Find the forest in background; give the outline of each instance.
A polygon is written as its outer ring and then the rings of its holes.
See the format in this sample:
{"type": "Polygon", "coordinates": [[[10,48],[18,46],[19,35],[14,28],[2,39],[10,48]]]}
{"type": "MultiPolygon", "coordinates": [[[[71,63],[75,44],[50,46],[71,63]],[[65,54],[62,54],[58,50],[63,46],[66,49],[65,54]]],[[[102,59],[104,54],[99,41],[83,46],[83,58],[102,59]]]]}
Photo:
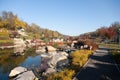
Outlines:
{"type": "Polygon", "coordinates": [[[101,43],[101,42],[112,43],[118,43],[119,42],[120,28],[120,23],[119,22],[115,22],[109,26],[103,26],[99,28],[95,31],[82,34],[78,37],[82,38],[93,39],[101,43]]]}

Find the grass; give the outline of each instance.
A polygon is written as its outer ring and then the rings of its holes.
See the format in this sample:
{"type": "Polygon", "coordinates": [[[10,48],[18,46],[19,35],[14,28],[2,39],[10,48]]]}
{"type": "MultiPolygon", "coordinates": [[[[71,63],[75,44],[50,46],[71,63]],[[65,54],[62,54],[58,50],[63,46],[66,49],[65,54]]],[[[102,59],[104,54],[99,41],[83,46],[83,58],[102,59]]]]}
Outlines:
{"type": "Polygon", "coordinates": [[[13,43],[13,40],[0,40],[0,43],[13,43]]]}
{"type": "Polygon", "coordinates": [[[47,78],[47,80],[72,80],[73,75],[75,74],[74,70],[65,69],[61,71],[53,74],[52,75],[48,75],[47,78]]]}
{"type": "Polygon", "coordinates": [[[10,35],[6,32],[0,32],[0,36],[8,36],[10,35]]]}
{"type": "Polygon", "coordinates": [[[119,49],[120,47],[120,45],[118,44],[110,44],[100,43],[97,45],[102,46],[113,49],[119,49]]]}
{"type": "Polygon", "coordinates": [[[34,37],[30,35],[26,36],[22,36],[21,34],[20,38],[22,39],[26,38],[24,39],[33,39],[34,37]]]}
{"type": "Polygon", "coordinates": [[[26,34],[29,36],[26,36],[26,39],[31,39],[35,38],[35,34],[26,32],[26,34]]]}
{"type": "Polygon", "coordinates": [[[1,42],[0,40],[0,46],[13,46],[14,44],[14,42],[12,41],[3,41],[1,42]]]}
{"type": "Polygon", "coordinates": [[[0,40],[0,46],[12,46],[14,43],[15,42],[11,39],[6,39],[4,40],[0,40]]]}
{"type": "Polygon", "coordinates": [[[0,32],[0,46],[8,46],[13,45],[14,41],[13,43],[13,40],[9,38],[9,34],[6,32],[0,32]]]}

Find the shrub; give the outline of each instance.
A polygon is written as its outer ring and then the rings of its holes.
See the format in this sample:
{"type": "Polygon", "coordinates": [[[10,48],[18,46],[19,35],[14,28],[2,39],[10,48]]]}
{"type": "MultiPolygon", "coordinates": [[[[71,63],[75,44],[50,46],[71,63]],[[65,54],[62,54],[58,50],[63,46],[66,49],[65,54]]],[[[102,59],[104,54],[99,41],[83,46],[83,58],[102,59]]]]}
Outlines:
{"type": "Polygon", "coordinates": [[[71,54],[72,58],[72,64],[74,65],[78,65],[82,67],[86,62],[88,58],[92,52],[93,51],[87,50],[80,50],[78,51],[77,51],[71,54]]]}
{"type": "Polygon", "coordinates": [[[94,50],[98,49],[98,45],[93,41],[92,40],[89,40],[85,41],[85,44],[90,45],[88,46],[92,46],[93,51],[94,50]]]}
{"type": "Polygon", "coordinates": [[[73,75],[75,74],[74,70],[65,69],[61,71],[50,75],[48,77],[47,75],[47,80],[72,80],[73,75]]]}
{"type": "Polygon", "coordinates": [[[71,67],[74,71],[75,70],[76,73],[80,70],[87,61],[89,57],[93,52],[94,51],[86,50],[78,50],[80,51],[76,51],[70,55],[72,59],[71,58],[71,62],[70,65],[71,63],[71,67]]]}

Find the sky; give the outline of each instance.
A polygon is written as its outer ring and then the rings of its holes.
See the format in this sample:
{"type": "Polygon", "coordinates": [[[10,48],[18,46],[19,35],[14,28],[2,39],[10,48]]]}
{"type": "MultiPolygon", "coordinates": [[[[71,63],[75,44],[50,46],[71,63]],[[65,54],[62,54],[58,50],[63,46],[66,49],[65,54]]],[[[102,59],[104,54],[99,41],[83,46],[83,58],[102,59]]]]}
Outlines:
{"type": "Polygon", "coordinates": [[[0,0],[0,13],[4,11],[10,11],[14,13],[16,15],[22,20],[28,23],[29,24],[35,23],[36,24],[43,28],[47,28],[48,29],[57,31],[63,34],[68,35],[74,36],[82,34],[88,32],[94,31],[99,28],[103,26],[109,26],[113,23],[117,21],[118,22],[120,22],[120,0],[0,0]]]}

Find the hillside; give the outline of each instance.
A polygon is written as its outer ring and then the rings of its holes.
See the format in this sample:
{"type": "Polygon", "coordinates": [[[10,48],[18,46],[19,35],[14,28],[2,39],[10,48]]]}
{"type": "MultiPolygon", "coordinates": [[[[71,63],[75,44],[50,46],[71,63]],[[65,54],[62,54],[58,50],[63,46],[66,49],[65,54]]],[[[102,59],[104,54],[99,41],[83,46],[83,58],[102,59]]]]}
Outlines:
{"type": "MultiPolygon", "coordinates": [[[[74,38],[72,39],[79,37],[77,36],[72,36],[64,35],[58,32],[59,31],[54,31],[47,29],[43,28],[36,24],[35,23],[29,24],[26,22],[22,20],[16,15],[11,12],[9,12],[3,11],[5,12],[1,12],[0,19],[0,33],[1,31],[0,36],[1,34],[0,38],[1,40],[8,39],[9,37],[8,35],[12,32],[16,31],[20,29],[24,29],[27,35],[28,35],[30,36],[25,38],[38,38],[43,40],[47,39],[48,40],[54,38],[65,38],[69,37],[70,38],[74,38]]],[[[119,41],[119,34],[120,24],[119,22],[115,22],[109,26],[103,26],[98,29],[97,30],[92,32],[86,33],[80,35],[79,38],[86,39],[86,38],[89,39],[87,38],[92,39],[94,39],[99,42],[111,42],[118,43],[119,41]]],[[[22,35],[21,37],[23,38],[22,35]]]]}
{"type": "Polygon", "coordinates": [[[120,28],[120,22],[115,22],[109,26],[103,26],[98,29],[95,31],[87,33],[82,34],[78,37],[83,38],[92,39],[97,40],[95,41],[102,43],[100,42],[111,43],[118,43],[119,42],[120,28]]]}
{"type": "Polygon", "coordinates": [[[7,12],[5,11],[1,13],[0,18],[0,29],[2,33],[2,29],[6,29],[10,34],[12,32],[10,31],[15,31],[20,29],[24,29],[26,32],[30,37],[28,38],[34,38],[35,37],[43,39],[46,38],[50,39],[51,38],[58,38],[59,36],[59,38],[63,37],[63,35],[56,31],[54,31],[47,29],[42,28],[36,24],[35,23],[29,24],[27,22],[20,20],[20,18],[16,15],[11,12],[7,12]]]}

